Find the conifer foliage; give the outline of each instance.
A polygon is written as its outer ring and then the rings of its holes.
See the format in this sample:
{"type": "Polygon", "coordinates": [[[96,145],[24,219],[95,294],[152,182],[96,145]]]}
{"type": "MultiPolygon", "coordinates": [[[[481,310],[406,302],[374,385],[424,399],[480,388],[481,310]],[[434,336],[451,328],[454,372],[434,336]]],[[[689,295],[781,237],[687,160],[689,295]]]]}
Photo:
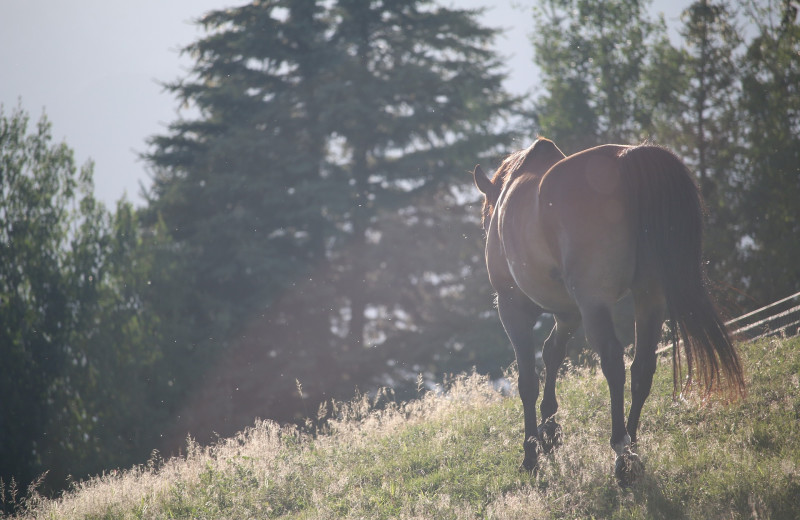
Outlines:
{"type": "Polygon", "coordinates": [[[490,306],[490,296],[467,286],[485,286],[482,270],[464,267],[480,264],[480,238],[473,220],[466,195],[470,180],[466,173],[479,158],[500,154],[511,133],[499,124],[517,102],[503,90],[500,64],[489,45],[496,31],[479,26],[476,11],[444,8],[423,0],[336,1],[274,0],[209,13],[200,21],[208,35],[186,48],[196,61],[189,76],[166,87],[196,112],[171,124],[166,135],[152,137],[148,159],[155,173],[148,209],[152,223],[162,220],[172,233],[194,289],[186,292],[187,322],[196,324],[194,341],[209,359],[224,358],[226,349],[251,348],[264,395],[263,415],[283,417],[300,409],[295,381],[318,400],[361,382],[380,380],[397,373],[435,371],[436,348],[402,351],[402,345],[427,344],[426,333],[462,346],[424,311],[438,297],[445,308],[480,292],[490,306]],[[431,214],[447,214],[453,235],[431,214]]]}

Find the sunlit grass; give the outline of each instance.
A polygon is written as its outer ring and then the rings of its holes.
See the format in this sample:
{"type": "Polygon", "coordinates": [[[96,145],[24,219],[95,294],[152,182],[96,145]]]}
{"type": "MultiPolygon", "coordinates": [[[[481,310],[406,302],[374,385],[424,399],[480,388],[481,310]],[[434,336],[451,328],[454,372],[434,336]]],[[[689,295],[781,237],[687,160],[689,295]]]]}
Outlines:
{"type": "Polygon", "coordinates": [[[673,401],[670,363],[662,363],[643,415],[639,452],[647,468],[643,479],[630,489],[619,489],[612,475],[614,456],[609,446],[608,389],[599,371],[572,368],[559,382],[560,409],[557,417],[564,429],[564,444],[555,454],[542,457],[540,473],[535,478],[517,470],[521,458],[522,414],[518,397],[500,394],[488,380],[476,375],[462,376],[447,384],[446,392],[429,392],[409,404],[400,404],[363,397],[336,407],[340,418],[314,437],[262,421],[238,436],[206,449],[189,442],[186,456],[86,481],[58,501],[31,499],[25,517],[55,518],[455,518],[800,518],[800,339],[741,345],[750,383],[748,398],[727,406],[694,398],[673,401]]]}

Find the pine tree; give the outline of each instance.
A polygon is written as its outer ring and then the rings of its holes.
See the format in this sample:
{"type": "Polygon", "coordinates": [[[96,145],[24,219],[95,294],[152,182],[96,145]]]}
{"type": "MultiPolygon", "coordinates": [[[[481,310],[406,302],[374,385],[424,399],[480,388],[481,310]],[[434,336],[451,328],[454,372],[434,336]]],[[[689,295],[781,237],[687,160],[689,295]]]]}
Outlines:
{"type": "Polygon", "coordinates": [[[771,3],[754,7],[747,15],[758,28],[758,35],[748,44],[742,67],[742,118],[740,122],[744,129],[745,150],[742,158],[744,165],[737,187],[741,193],[740,213],[742,268],[740,276],[750,297],[764,304],[800,290],[800,269],[797,259],[800,254],[800,203],[800,76],[800,27],[797,15],[798,7],[796,2],[785,0],[778,5],[771,3]]]}
{"type": "Polygon", "coordinates": [[[733,106],[739,86],[737,80],[736,51],[741,44],[740,31],[734,26],[732,10],[725,2],[711,3],[705,0],[699,0],[687,8],[683,15],[684,23],[682,34],[687,51],[684,75],[689,79],[689,88],[685,95],[687,121],[681,126],[684,139],[695,144],[689,150],[702,193],[707,203],[727,181],[724,177],[732,168],[732,149],[737,140],[732,123],[736,117],[733,106]]]}
{"type": "MultiPolygon", "coordinates": [[[[436,246],[438,218],[415,218],[440,196],[463,206],[465,198],[452,196],[451,185],[470,186],[468,172],[477,161],[498,154],[511,135],[500,126],[517,101],[503,91],[499,62],[488,46],[495,32],[476,23],[477,12],[442,8],[422,0],[349,1],[275,0],[207,14],[201,21],[209,34],[186,49],[197,59],[190,77],[167,86],[181,101],[199,109],[195,119],[174,122],[166,135],[154,137],[148,159],[156,173],[147,211],[151,223],[161,219],[176,241],[176,253],[189,281],[183,295],[183,317],[195,330],[189,340],[208,353],[209,375],[231,414],[223,420],[244,426],[256,415],[285,419],[308,412],[309,402],[333,395],[349,395],[356,384],[366,388],[391,370],[386,358],[406,356],[403,351],[381,352],[371,347],[410,332],[421,334],[420,289],[426,283],[421,263],[445,265],[435,270],[459,273],[464,265],[436,246]],[[258,397],[257,413],[240,397],[243,393],[258,397]],[[247,370],[235,365],[234,358],[248,360],[247,370]],[[302,403],[296,389],[296,379],[304,385],[302,403]],[[240,393],[234,381],[243,382],[249,391],[240,393]]],[[[467,219],[464,207],[459,209],[459,220],[467,219]]]]}
{"type": "Polygon", "coordinates": [[[153,137],[149,160],[156,172],[149,207],[152,219],[162,218],[182,249],[194,277],[191,297],[197,301],[192,318],[201,330],[223,336],[240,323],[241,316],[276,297],[297,274],[324,259],[323,199],[327,183],[323,169],[325,142],[319,122],[320,100],[326,87],[322,76],[328,51],[321,41],[324,30],[316,2],[295,0],[257,3],[230,10],[211,12],[200,21],[210,35],[185,49],[197,60],[191,78],[166,86],[183,102],[201,111],[197,120],[181,120],[171,125],[169,135],[153,137]]]}
{"type": "Polygon", "coordinates": [[[732,268],[736,261],[737,243],[741,237],[736,214],[736,194],[734,187],[741,136],[737,123],[740,86],[737,60],[742,42],[732,7],[727,3],[698,0],[685,9],[682,15],[683,24],[679,32],[683,38],[681,48],[674,48],[666,38],[654,49],[656,58],[645,73],[646,87],[641,91],[652,108],[652,137],[659,143],[669,147],[679,153],[695,174],[707,208],[705,250],[710,277],[722,291],[739,285],[732,275],[732,268]]]}
{"type": "MultiPolygon", "coordinates": [[[[397,208],[412,208],[423,195],[434,193],[466,178],[453,175],[471,168],[481,154],[508,140],[509,135],[492,126],[498,115],[510,108],[513,100],[503,93],[497,59],[487,47],[494,32],[477,25],[474,12],[435,7],[429,2],[407,0],[388,2],[340,1],[334,12],[340,23],[332,39],[343,59],[337,63],[337,77],[351,87],[338,89],[341,97],[330,100],[338,112],[333,132],[343,137],[342,143],[350,159],[344,168],[351,185],[349,210],[340,218],[347,224],[349,240],[342,259],[350,268],[346,283],[351,317],[348,326],[350,346],[362,344],[366,322],[364,314],[367,305],[393,299],[389,295],[372,289],[366,275],[381,278],[380,261],[368,261],[369,249],[376,249],[385,255],[396,239],[389,235],[382,238],[387,247],[371,247],[370,238],[389,231],[383,228],[382,219],[392,218],[397,208]]],[[[414,226],[396,229],[398,233],[420,233],[414,226]]],[[[391,255],[396,260],[405,254],[395,249],[391,255]]],[[[408,277],[397,282],[408,283],[408,277]]]]}
{"type": "Polygon", "coordinates": [[[665,34],[664,21],[651,22],[646,13],[649,2],[638,0],[616,0],[599,3],[586,0],[546,0],[534,12],[534,30],[532,40],[535,51],[534,60],[542,71],[543,94],[535,101],[534,111],[539,132],[555,140],[566,153],[573,153],[590,146],[608,142],[631,143],[647,137],[650,122],[644,99],[639,92],[645,68],[652,59],[649,55],[651,46],[665,34]]]}

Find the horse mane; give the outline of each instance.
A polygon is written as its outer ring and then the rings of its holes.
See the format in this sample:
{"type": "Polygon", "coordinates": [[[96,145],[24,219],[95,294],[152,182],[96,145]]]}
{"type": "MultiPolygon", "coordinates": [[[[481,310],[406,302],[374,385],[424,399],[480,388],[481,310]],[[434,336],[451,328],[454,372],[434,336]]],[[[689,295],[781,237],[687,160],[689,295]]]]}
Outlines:
{"type": "Polygon", "coordinates": [[[485,226],[494,211],[494,207],[504,186],[520,173],[533,169],[534,161],[552,159],[551,155],[555,154],[553,164],[565,156],[551,140],[538,136],[536,140],[527,148],[513,152],[504,159],[489,181],[493,188],[489,189],[481,188],[485,196],[482,214],[482,221],[485,226]]]}
{"type": "Polygon", "coordinates": [[[491,180],[492,184],[498,187],[498,191],[520,171],[539,143],[549,143],[554,146],[552,142],[538,135],[537,138],[528,148],[513,152],[505,158],[495,172],[491,180]]]}

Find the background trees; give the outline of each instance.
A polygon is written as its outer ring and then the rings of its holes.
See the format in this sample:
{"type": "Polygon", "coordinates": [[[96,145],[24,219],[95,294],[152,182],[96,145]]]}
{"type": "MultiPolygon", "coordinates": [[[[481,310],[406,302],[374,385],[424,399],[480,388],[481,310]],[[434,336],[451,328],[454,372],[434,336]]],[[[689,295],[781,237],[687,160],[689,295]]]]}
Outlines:
{"type": "Polygon", "coordinates": [[[796,260],[800,251],[800,122],[800,23],[797,2],[783,1],[753,8],[748,13],[749,20],[759,29],[757,35],[749,42],[742,62],[741,119],[744,135],[740,169],[734,180],[739,197],[740,239],[738,246],[741,261],[734,267],[749,296],[759,301],[771,300],[781,294],[796,290],[800,284],[800,269],[796,260]]]}
{"type": "Polygon", "coordinates": [[[78,475],[140,460],[151,452],[168,411],[164,405],[165,390],[158,322],[147,290],[170,265],[159,262],[146,242],[158,243],[157,236],[146,240],[130,205],[122,202],[113,216],[92,197],[92,164],[76,167],[71,149],[64,143],[53,143],[48,120],[43,116],[31,130],[28,115],[18,108],[7,115],[0,109],[0,326],[1,361],[0,370],[0,477],[7,485],[13,477],[22,487],[45,471],[57,488],[63,486],[68,475],[78,475]]]}
{"type": "Polygon", "coordinates": [[[583,0],[543,0],[534,11],[532,44],[535,50],[534,60],[542,72],[543,93],[535,101],[535,123],[539,130],[556,141],[565,153],[570,154],[602,142],[628,142],[641,140],[650,130],[650,114],[647,108],[648,94],[641,91],[646,66],[651,63],[656,43],[664,43],[666,30],[663,20],[653,21],[647,11],[648,2],[637,0],[618,0],[600,3],[583,0]]]}
{"type": "MultiPolygon", "coordinates": [[[[463,299],[484,273],[472,269],[481,259],[478,227],[463,231],[476,220],[465,203],[474,201],[467,173],[480,158],[497,154],[512,135],[499,118],[509,115],[516,101],[502,90],[498,59],[487,48],[494,31],[477,25],[475,12],[440,7],[418,0],[321,3],[303,0],[282,0],[209,13],[201,22],[210,34],[188,48],[198,61],[190,76],[167,87],[180,98],[201,110],[198,119],[174,122],[167,135],[154,137],[148,158],[157,171],[148,209],[149,220],[162,219],[174,238],[181,264],[196,289],[185,294],[199,350],[206,352],[218,382],[239,369],[218,358],[247,347],[256,336],[267,355],[257,372],[277,401],[262,400],[262,415],[288,419],[304,411],[295,382],[300,381],[309,402],[351,391],[355,381],[372,385],[401,373],[441,373],[444,346],[456,333],[442,329],[430,313],[433,300],[463,299]]],[[[243,426],[235,416],[244,398],[230,388],[232,407],[223,420],[235,428],[243,426]]]]}
{"type": "Polygon", "coordinates": [[[786,237],[797,236],[797,204],[788,204],[787,197],[796,198],[799,178],[795,153],[797,136],[795,64],[790,56],[797,56],[797,7],[795,2],[732,5],[723,1],[696,0],[682,13],[681,44],[676,47],[666,36],[663,24],[647,19],[646,3],[619,1],[599,3],[560,0],[543,2],[532,40],[543,75],[544,92],[535,102],[536,130],[559,141],[562,134],[570,134],[563,142],[580,148],[612,140],[634,142],[648,138],[676,150],[695,171],[708,208],[706,247],[709,271],[725,307],[732,313],[777,299],[797,289],[797,269],[784,260],[767,260],[773,253],[757,255],[762,245],[755,237],[759,234],[774,254],[791,254],[796,241],[786,242],[786,237]],[[745,26],[758,34],[744,45],[745,26]],[[605,14],[616,10],[627,13],[610,21],[605,14]],[[609,49],[628,49],[619,55],[609,49]],[[771,280],[754,281],[763,275],[771,280]]]}
{"type": "MultiPolygon", "coordinates": [[[[52,440],[58,443],[55,431],[65,432],[62,439],[68,443],[78,437],[83,424],[79,403],[67,395],[71,389],[65,385],[70,363],[77,355],[68,346],[82,316],[83,306],[72,307],[77,291],[91,297],[95,269],[76,269],[76,257],[63,249],[70,239],[69,234],[75,227],[68,219],[75,220],[68,207],[74,203],[79,180],[70,151],[65,146],[51,145],[47,119],[41,119],[33,133],[28,135],[28,116],[18,109],[7,115],[0,111],[0,173],[2,225],[0,229],[0,303],[2,307],[0,332],[4,358],[0,366],[2,425],[0,432],[0,453],[5,475],[15,475],[27,481],[45,469],[52,440]],[[77,278],[70,271],[81,273],[77,278]]],[[[87,167],[80,173],[84,180],[92,174],[87,167]]]]}
{"type": "Polygon", "coordinates": [[[200,21],[207,34],[184,50],[196,60],[190,73],[165,86],[189,111],[152,140],[146,158],[154,176],[145,207],[137,209],[123,201],[110,211],[93,199],[91,164],[78,169],[66,144],[53,144],[45,118],[31,131],[25,112],[0,113],[0,348],[0,478],[25,483],[48,469],[53,488],[64,486],[67,478],[146,460],[152,449],[177,450],[188,431],[201,441],[236,431],[259,417],[298,422],[317,417],[318,403],[389,384],[400,398],[413,395],[419,373],[426,382],[472,368],[495,375],[514,358],[497,319],[485,270],[476,196],[468,173],[478,161],[490,169],[508,150],[529,144],[536,132],[554,139],[568,154],[607,141],[636,142],[647,137],[676,150],[696,171],[709,208],[707,251],[710,271],[734,313],[800,290],[798,262],[800,113],[797,3],[748,4],[696,1],[685,11],[678,43],[669,40],[663,22],[649,17],[647,1],[543,0],[535,13],[533,38],[541,85],[525,128],[516,127],[520,101],[502,90],[502,65],[487,45],[497,33],[478,24],[475,12],[414,0],[351,1],[273,0],[210,13],[200,21]]]}

